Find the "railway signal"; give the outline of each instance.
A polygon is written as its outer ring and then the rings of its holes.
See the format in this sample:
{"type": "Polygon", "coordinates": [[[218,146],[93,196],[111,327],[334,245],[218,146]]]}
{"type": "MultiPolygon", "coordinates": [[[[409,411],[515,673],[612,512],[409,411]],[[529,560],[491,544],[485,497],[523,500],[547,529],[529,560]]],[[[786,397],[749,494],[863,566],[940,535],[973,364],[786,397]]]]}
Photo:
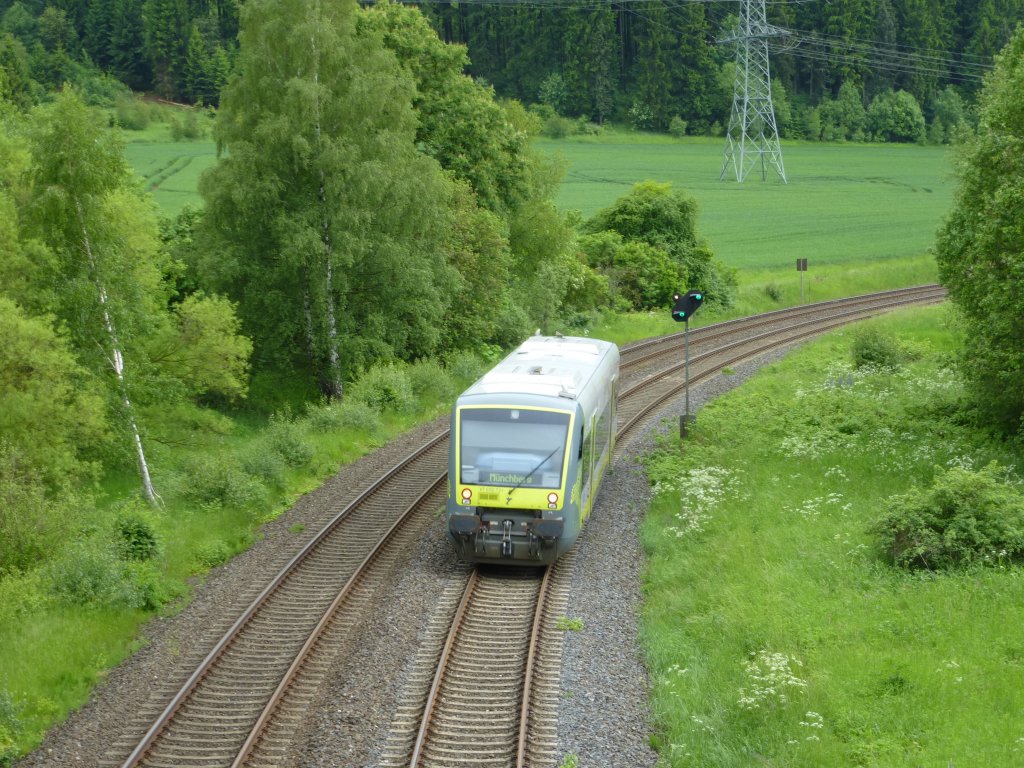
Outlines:
{"type": "Polygon", "coordinates": [[[704,296],[702,291],[692,290],[684,294],[676,292],[673,296],[672,318],[678,322],[685,322],[684,339],[685,400],[685,415],[680,417],[680,434],[681,438],[686,436],[689,426],[695,419],[690,415],[688,382],[689,378],[688,331],[690,317],[697,311],[703,302],[704,296]]]}
{"type": "Polygon", "coordinates": [[[690,291],[685,294],[677,293],[673,295],[674,304],[672,310],[672,316],[675,321],[680,322],[688,322],[691,315],[697,311],[703,302],[704,298],[702,291],[690,291]]]}

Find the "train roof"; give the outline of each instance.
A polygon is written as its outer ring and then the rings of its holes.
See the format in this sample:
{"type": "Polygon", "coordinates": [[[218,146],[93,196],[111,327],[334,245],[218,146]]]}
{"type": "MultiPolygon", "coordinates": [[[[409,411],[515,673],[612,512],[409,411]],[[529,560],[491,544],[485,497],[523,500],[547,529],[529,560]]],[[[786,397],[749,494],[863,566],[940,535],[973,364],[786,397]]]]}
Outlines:
{"type": "Polygon", "coordinates": [[[463,393],[463,397],[474,395],[536,395],[577,400],[595,373],[603,368],[611,369],[607,375],[613,376],[618,367],[618,348],[611,342],[588,338],[553,336],[532,336],[463,393]]]}

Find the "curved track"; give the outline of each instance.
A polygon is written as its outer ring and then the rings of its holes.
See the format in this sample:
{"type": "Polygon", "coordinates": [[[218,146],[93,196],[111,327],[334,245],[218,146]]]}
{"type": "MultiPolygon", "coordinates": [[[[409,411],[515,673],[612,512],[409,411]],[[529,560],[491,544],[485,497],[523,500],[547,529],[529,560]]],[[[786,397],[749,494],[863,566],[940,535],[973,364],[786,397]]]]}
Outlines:
{"type": "MultiPolygon", "coordinates": [[[[127,768],[141,767],[276,765],[336,649],[360,622],[372,616],[372,595],[382,579],[444,501],[448,435],[445,430],[389,472],[340,513],[295,557],[243,612],[176,693],[150,713],[143,713],[145,733],[114,747],[115,764],[127,768]]],[[[542,601],[532,579],[507,580],[506,576],[483,575],[484,580],[497,579],[498,598],[478,598],[473,605],[498,604],[509,627],[498,634],[520,637],[496,649],[493,619],[467,619],[461,637],[477,637],[478,650],[458,651],[468,684],[442,672],[429,675],[462,690],[479,688],[498,658],[513,660],[518,670],[503,675],[509,693],[489,692],[472,700],[461,717],[436,713],[426,718],[425,734],[409,743],[407,727],[397,727],[387,764],[448,765],[465,738],[477,745],[489,733],[504,746],[483,749],[490,757],[476,765],[533,765],[553,755],[557,706],[557,674],[562,630],[557,629],[559,577],[573,553],[548,570],[554,596],[542,601]],[[482,711],[503,698],[518,700],[514,736],[505,726],[483,725],[482,711]],[[457,737],[443,736],[438,723],[474,723],[457,737]],[[536,681],[525,669],[546,671],[536,681]],[[532,641],[520,639],[528,626],[532,641]],[[510,595],[517,594],[513,611],[510,595]]],[[[718,373],[724,367],[800,341],[846,323],[901,306],[941,301],[945,292],[935,285],[798,307],[711,326],[632,345],[623,348],[622,369],[630,378],[619,399],[620,441],[683,389],[682,351],[685,340],[690,348],[690,384],[718,373]]]]}

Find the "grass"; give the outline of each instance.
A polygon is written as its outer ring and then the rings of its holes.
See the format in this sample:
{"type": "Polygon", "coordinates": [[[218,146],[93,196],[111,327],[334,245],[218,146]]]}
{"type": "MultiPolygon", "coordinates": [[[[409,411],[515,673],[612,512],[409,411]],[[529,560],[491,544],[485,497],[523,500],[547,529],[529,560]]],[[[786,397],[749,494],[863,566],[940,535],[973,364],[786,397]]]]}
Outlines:
{"type": "Polygon", "coordinates": [[[213,141],[173,141],[168,138],[161,140],[160,134],[125,132],[129,139],[125,152],[127,160],[142,178],[145,190],[150,193],[162,212],[170,216],[176,216],[186,204],[197,208],[203,204],[197,190],[199,176],[203,171],[216,163],[216,149],[213,141]]]}
{"type": "Polygon", "coordinates": [[[1020,466],[1021,456],[960,424],[955,417],[960,384],[948,371],[952,338],[945,326],[947,308],[926,308],[870,321],[924,357],[896,372],[853,370],[849,362],[854,329],[834,333],[760,372],[751,382],[705,407],[684,445],[671,438],[649,463],[657,496],[642,531],[649,556],[642,632],[653,682],[652,706],[657,723],[655,742],[666,766],[892,766],[1024,764],[1024,645],[1018,628],[1024,623],[1024,570],[1005,565],[966,572],[910,574],[888,566],[867,529],[890,495],[928,484],[939,468],[951,465],[980,466],[993,459],[1020,466]]]}

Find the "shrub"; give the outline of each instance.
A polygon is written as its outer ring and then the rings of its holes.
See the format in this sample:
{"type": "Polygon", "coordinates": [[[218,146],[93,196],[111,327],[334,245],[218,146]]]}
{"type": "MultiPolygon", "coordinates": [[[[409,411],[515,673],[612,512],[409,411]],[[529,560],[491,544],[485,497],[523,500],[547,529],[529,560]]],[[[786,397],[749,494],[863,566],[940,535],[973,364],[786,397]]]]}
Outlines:
{"type": "Polygon", "coordinates": [[[342,428],[340,409],[340,403],[321,399],[321,402],[308,404],[306,408],[305,422],[313,432],[322,433],[335,431],[342,428]]]}
{"type": "Polygon", "coordinates": [[[545,120],[541,134],[549,138],[560,139],[573,134],[574,130],[574,123],[567,118],[556,115],[545,120]]]}
{"type": "Polygon", "coordinates": [[[15,736],[21,731],[22,727],[17,708],[9,692],[0,687],[0,768],[7,768],[12,765],[14,760],[18,755],[15,743],[15,736]]]}
{"type": "Polygon", "coordinates": [[[170,128],[171,136],[174,141],[191,140],[195,140],[201,138],[204,132],[202,127],[194,110],[189,110],[184,113],[184,118],[172,117],[170,121],[170,128]]]}
{"type": "Polygon", "coordinates": [[[770,283],[764,286],[764,294],[769,297],[773,301],[777,303],[782,302],[783,294],[781,287],[774,283],[770,283]]]}
{"type": "Polygon", "coordinates": [[[375,432],[381,427],[381,421],[379,413],[364,402],[353,400],[347,400],[338,405],[338,413],[341,427],[371,433],[375,432]]]}
{"type": "Polygon", "coordinates": [[[188,499],[202,505],[228,506],[242,508],[264,502],[268,491],[258,478],[244,472],[237,459],[230,455],[222,454],[199,459],[192,459],[184,464],[181,493],[188,499]]]}
{"type": "Polygon", "coordinates": [[[44,570],[45,583],[50,594],[70,605],[88,606],[118,609],[155,609],[161,602],[161,592],[156,572],[148,563],[127,563],[119,559],[109,545],[97,540],[88,539],[74,544],[58,558],[47,565],[44,570]]]}
{"type": "Polygon", "coordinates": [[[856,368],[871,367],[894,369],[916,357],[915,353],[903,345],[896,339],[871,326],[856,330],[851,349],[854,364],[856,368]]]}
{"type": "Polygon", "coordinates": [[[138,561],[150,560],[160,552],[160,543],[149,510],[141,507],[141,502],[133,506],[124,510],[118,515],[114,525],[117,538],[118,551],[124,559],[138,561]]]}
{"type": "Polygon", "coordinates": [[[148,106],[143,102],[130,96],[123,96],[117,99],[114,107],[117,124],[125,130],[141,131],[147,128],[150,122],[150,112],[148,106]]]}
{"type": "Polygon", "coordinates": [[[201,566],[208,568],[212,568],[225,562],[230,558],[232,554],[231,549],[227,543],[222,540],[216,539],[202,544],[197,550],[195,555],[197,563],[201,566]]]}
{"type": "Polygon", "coordinates": [[[404,368],[395,363],[376,365],[364,374],[351,388],[350,397],[355,400],[364,403],[379,413],[389,410],[400,412],[409,412],[413,410],[416,403],[409,376],[404,368]]]}
{"type": "Polygon", "coordinates": [[[258,479],[267,487],[280,489],[284,487],[286,479],[286,465],[283,457],[265,441],[259,441],[249,446],[240,454],[239,459],[242,470],[248,475],[258,479]]]}
{"type": "Polygon", "coordinates": [[[894,565],[908,569],[947,569],[974,564],[994,564],[1021,561],[1024,557],[1024,495],[1019,484],[1006,483],[1006,471],[993,463],[978,472],[956,467],[948,470],[936,477],[931,488],[924,490],[913,488],[907,493],[892,497],[887,501],[885,512],[871,528],[894,565]]]}
{"type": "Polygon", "coordinates": [[[674,116],[671,120],[669,126],[669,132],[673,137],[682,138],[686,135],[688,122],[678,116],[674,116]]]}
{"type": "Polygon", "coordinates": [[[488,364],[479,356],[469,351],[457,351],[450,356],[447,363],[447,370],[456,381],[469,383],[480,377],[488,368],[488,364]]]}
{"type": "Polygon", "coordinates": [[[271,418],[270,425],[266,433],[266,439],[273,450],[278,453],[289,467],[300,468],[307,466],[313,457],[313,449],[306,439],[300,426],[286,414],[277,414],[271,418]]]}
{"type": "Polygon", "coordinates": [[[420,360],[408,368],[408,375],[413,393],[417,398],[435,398],[441,400],[447,399],[452,395],[454,387],[449,373],[436,360],[420,360]]]}

